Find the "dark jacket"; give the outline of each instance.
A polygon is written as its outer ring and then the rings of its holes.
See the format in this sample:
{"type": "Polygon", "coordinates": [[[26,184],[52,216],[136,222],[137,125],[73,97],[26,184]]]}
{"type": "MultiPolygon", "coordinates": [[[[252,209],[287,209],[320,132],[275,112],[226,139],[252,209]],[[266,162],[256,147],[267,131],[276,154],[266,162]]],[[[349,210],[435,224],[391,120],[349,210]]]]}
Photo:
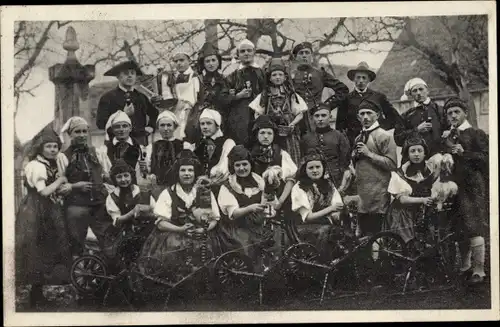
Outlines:
{"type": "MultiPolygon", "coordinates": [[[[420,135],[426,142],[429,148],[428,158],[440,150],[441,136],[444,130],[448,129],[448,124],[442,108],[432,101],[427,105],[421,105],[411,108],[402,115],[403,124],[395,128],[394,135],[395,142],[399,146],[403,146],[405,141],[413,135],[420,135]],[[417,130],[417,126],[429,118],[430,116],[432,125],[432,131],[423,133],[419,133],[417,130]]],[[[408,156],[404,155],[402,158],[402,163],[406,162],[408,156]]]]}
{"type": "Polygon", "coordinates": [[[385,95],[369,88],[362,94],[360,94],[355,90],[348,94],[338,109],[336,120],[336,130],[345,132],[351,145],[353,144],[356,137],[361,131],[362,127],[357,116],[357,109],[363,99],[369,99],[379,104],[382,112],[378,120],[381,127],[385,130],[395,129],[397,125],[402,125],[402,119],[398,111],[394,108],[385,95]]]}
{"type": "MultiPolygon", "coordinates": [[[[130,117],[132,122],[132,130],[131,135],[133,138],[140,139],[145,136],[145,127],[149,126],[155,129],[156,121],[159,113],[146,96],[136,90],[130,92],[131,101],[133,104],[135,109],[134,114],[130,117]],[[147,122],[147,117],[149,117],[149,122],[147,122]]],[[[100,98],[97,111],[96,124],[99,129],[104,130],[109,117],[118,110],[123,110],[126,104],[126,99],[125,92],[118,87],[107,92],[100,98]]]]}

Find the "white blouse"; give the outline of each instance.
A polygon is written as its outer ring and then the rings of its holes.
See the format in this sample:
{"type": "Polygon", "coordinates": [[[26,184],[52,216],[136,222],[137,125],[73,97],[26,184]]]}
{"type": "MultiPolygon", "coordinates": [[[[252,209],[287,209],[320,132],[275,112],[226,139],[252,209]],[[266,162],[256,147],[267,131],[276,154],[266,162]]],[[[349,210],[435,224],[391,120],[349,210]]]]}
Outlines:
{"type": "MultiPolygon", "coordinates": [[[[295,96],[292,97],[291,106],[291,111],[294,116],[295,116],[308,110],[308,106],[304,100],[300,95],[296,94],[298,99],[298,104],[295,100],[295,96]]],[[[256,118],[261,115],[265,115],[265,108],[263,108],[260,104],[261,98],[261,94],[259,94],[249,105],[249,106],[255,113],[255,118],[256,118]]]]}
{"type": "MultiPolygon", "coordinates": [[[[299,186],[300,182],[294,185],[291,192],[292,208],[293,212],[298,212],[301,216],[304,223],[307,217],[312,211],[314,204],[308,195],[306,191],[305,191],[299,186]]],[[[339,192],[335,190],[331,200],[330,205],[344,204],[339,192]]]]}
{"type": "MultiPolygon", "coordinates": [[[[121,212],[118,206],[113,199],[111,195],[108,195],[106,199],[106,210],[113,220],[113,225],[116,225],[117,218],[125,214],[127,214],[121,212]]],[[[132,194],[133,197],[137,196],[140,192],[140,188],[136,185],[133,185],[132,194]]],[[[121,195],[120,194],[120,188],[118,187],[113,190],[113,193],[117,196],[121,195]]],[[[151,195],[150,200],[150,206],[155,207],[155,201],[153,197],[151,195]]]]}
{"type": "Polygon", "coordinates": [[[291,157],[287,151],[281,150],[281,158],[282,156],[281,166],[283,174],[283,180],[286,181],[292,179],[294,179],[297,171],[298,170],[297,166],[293,161],[291,157]]]}
{"type": "MultiPolygon", "coordinates": [[[[227,216],[231,219],[233,219],[233,214],[235,210],[241,208],[236,198],[226,186],[227,185],[222,185],[219,192],[218,198],[218,202],[221,210],[223,214],[227,216]]],[[[255,195],[264,190],[265,183],[263,179],[258,175],[256,173],[252,173],[252,176],[258,185],[257,187],[247,188],[243,189],[239,183],[237,183],[236,175],[234,174],[230,175],[228,181],[229,185],[235,193],[244,194],[249,198],[255,195]]]]}
{"type": "Polygon", "coordinates": [[[47,170],[45,165],[38,161],[47,161],[42,157],[37,155],[37,160],[33,160],[29,162],[25,165],[24,172],[28,185],[33,188],[35,188],[39,193],[47,186],[46,183],[48,177],[47,170]]]}
{"type": "MultiPolygon", "coordinates": [[[[159,196],[155,206],[154,213],[162,219],[171,220],[172,216],[172,199],[168,189],[165,189],[159,196]]],[[[186,193],[182,187],[178,183],[171,188],[176,193],[178,197],[184,201],[187,209],[191,208],[193,204],[196,197],[196,188],[193,187],[189,193],[186,193]]],[[[211,206],[214,219],[219,220],[220,218],[220,214],[216,199],[211,191],[211,206]]]]}
{"type": "MultiPolygon", "coordinates": [[[[391,172],[391,177],[388,188],[388,192],[392,195],[397,198],[401,196],[410,196],[413,190],[409,183],[403,179],[400,175],[395,172],[391,172]]],[[[406,177],[414,181],[419,182],[425,179],[425,178],[421,172],[419,172],[414,176],[408,177],[407,175],[406,177]]],[[[406,171],[410,164],[410,162],[407,162],[401,166],[402,170],[406,176],[406,171]]],[[[434,165],[427,161],[426,166],[432,174],[434,169],[434,165]]]]}

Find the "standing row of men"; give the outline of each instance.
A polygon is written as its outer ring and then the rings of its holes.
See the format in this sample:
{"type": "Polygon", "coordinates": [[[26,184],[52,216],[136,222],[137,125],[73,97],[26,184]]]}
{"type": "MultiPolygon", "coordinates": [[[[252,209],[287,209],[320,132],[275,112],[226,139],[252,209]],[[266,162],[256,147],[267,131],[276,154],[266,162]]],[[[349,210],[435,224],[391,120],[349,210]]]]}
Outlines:
{"type": "MultiPolygon", "coordinates": [[[[192,124],[197,125],[199,114],[204,107],[212,107],[219,111],[223,118],[223,133],[239,144],[247,144],[252,124],[254,119],[249,104],[256,96],[265,90],[265,71],[255,63],[255,47],[249,40],[243,40],[238,47],[239,67],[226,78],[220,74],[221,58],[217,50],[205,44],[200,53],[199,72],[195,72],[189,65],[189,55],[185,53],[178,53],[173,56],[177,71],[167,77],[167,81],[161,86],[164,90],[162,98],[155,97],[151,100],[136,89],[137,79],[142,73],[137,64],[131,61],[119,64],[104,74],[108,76],[116,76],[118,80],[118,87],[104,94],[99,101],[96,124],[99,129],[107,129],[106,124],[110,116],[118,110],[122,110],[130,117],[133,126],[131,135],[139,144],[146,145],[148,134],[156,128],[155,123],[159,113],[156,105],[166,98],[166,94],[174,97],[177,102],[187,103],[189,110],[182,109],[177,112],[179,120],[184,122],[184,132],[181,137],[194,144],[201,135],[192,124]],[[221,80],[222,86],[215,90],[211,89],[221,80]],[[209,62],[212,57],[214,63],[209,62]]],[[[394,138],[397,145],[402,146],[407,138],[416,132],[425,139],[431,150],[431,155],[436,151],[442,132],[449,126],[441,108],[430,99],[427,83],[417,77],[407,83],[409,93],[418,104],[402,115],[393,107],[384,94],[373,90],[368,86],[376,79],[376,73],[363,61],[354,69],[348,71],[348,78],[354,82],[354,90],[349,93],[348,87],[323,69],[318,69],[312,66],[313,54],[311,43],[305,42],[296,46],[292,51],[293,59],[299,64],[290,73],[294,91],[304,99],[309,109],[299,126],[302,135],[315,130],[311,112],[312,107],[322,104],[321,97],[324,88],[331,88],[335,94],[324,102],[331,110],[337,107],[336,129],[344,133],[352,147],[355,139],[361,132],[362,126],[357,113],[357,109],[363,100],[371,100],[380,110],[379,125],[386,130],[394,129],[394,138]]]]}

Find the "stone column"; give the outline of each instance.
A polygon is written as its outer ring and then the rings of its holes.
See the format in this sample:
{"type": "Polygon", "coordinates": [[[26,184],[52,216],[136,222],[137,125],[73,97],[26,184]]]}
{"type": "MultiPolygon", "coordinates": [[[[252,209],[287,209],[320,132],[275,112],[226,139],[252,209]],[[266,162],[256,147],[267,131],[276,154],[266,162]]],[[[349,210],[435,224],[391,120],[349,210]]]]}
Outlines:
{"type": "MultiPolygon", "coordinates": [[[[61,64],[57,64],[49,68],[49,77],[55,86],[55,110],[53,126],[55,131],[59,132],[62,126],[67,120],[73,116],[81,116],[87,120],[93,129],[95,123],[91,116],[88,100],[89,87],[89,83],[95,76],[95,65],[82,65],[78,60],[75,53],[79,48],[76,32],[73,27],[69,26],[66,31],[66,35],[63,47],[67,52],[67,57],[65,62],[61,64]]],[[[68,139],[67,135],[64,135],[66,142],[68,139]]]]}

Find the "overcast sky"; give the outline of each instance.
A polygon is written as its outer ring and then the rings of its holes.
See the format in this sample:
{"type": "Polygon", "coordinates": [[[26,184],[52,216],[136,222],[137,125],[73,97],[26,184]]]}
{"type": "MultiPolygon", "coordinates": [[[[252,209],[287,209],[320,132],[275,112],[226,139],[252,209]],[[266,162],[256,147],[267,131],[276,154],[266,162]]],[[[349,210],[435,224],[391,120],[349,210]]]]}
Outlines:
{"type": "MultiPolygon", "coordinates": [[[[18,114],[15,122],[16,126],[16,132],[21,142],[26,142],[39,131],[42,127],[53,119],[54,105],[54,85],[48,80],[48,67],[64,61],[66,52],[62,48],[65,32],[65,27],[55,33],[49,46],[55,49],[61,49],[61,53],[53,52],[44,55],[43,60],[34,67],[27,85],[41,85],[33,92],[35,96],[24,95],[19,103],[18,114]]],[[[76,53],[82,64],[88,64],[85,60],[89,59],[89,52],[94,48],[89,44],[98,44],[105,51],[111,52],[114,46],[112,40],[115,35],[120,39],[132,41],[133,37],[128,30],[117,28],[121,22],[114,25],[112,21],[96,22],[76,22],[72,24],[76,31],[81,48],[76,53]]],[[[303,19],[299,20],[285,20],[283,30],[297,42],[316,39],[331,30],[333,22],[329,19],[303,19]]],[[[362,47],[364,51],[360,51],[330,55],[329,59],[334,64],[353,66],[357,65],[360,61],[366,61],[371,67],[378,69],[387,55],[387,52],[393,44],[387,43],[382,45],[362,47]]],[[[90,83],[92,84],[114,79],[102,76],[108,65],[98,65],[96,69],[96,78],[90,83]]],[[[135,22],[138,26],[152,30],[160,28],[158,22],[151,21],[135,22]]],[[[199,49],[204,41],[204,36],[202,35],[193,40],[192,48],[199,49]]],[[[258,47],[271,49],[269,40],[264,37],[259,42],[258,47]]],[[[340,47],[332,47],[324,51],[336,50],[340,47]]],[[[221,50],[228,44],[219,44],[221,50]]],[[[196,23],[187,23],[187,29],[191,26],[196,23]]],[[[287,48],[292,46],[287,44],[287,48]]]]}

